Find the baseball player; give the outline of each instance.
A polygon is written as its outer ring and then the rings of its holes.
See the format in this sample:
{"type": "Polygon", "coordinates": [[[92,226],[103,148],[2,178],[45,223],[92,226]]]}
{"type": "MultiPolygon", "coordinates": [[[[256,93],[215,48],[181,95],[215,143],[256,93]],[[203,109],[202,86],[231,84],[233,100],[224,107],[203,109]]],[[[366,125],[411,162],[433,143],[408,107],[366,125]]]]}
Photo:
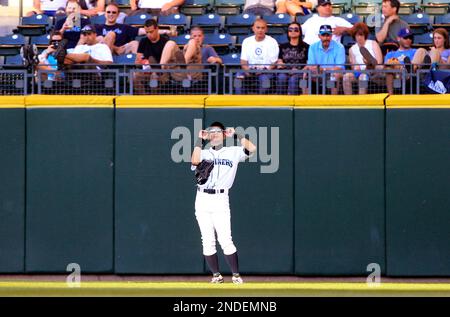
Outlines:
{"type": "Polygon", "coordinates": [[[219,271],[218,258],[216,248],[216,236],[222,248],[227,262],[232,272],[232,282],[241,285],[243,281],[239,274],[237,250],[232,240],[231,229],[231,220],[228,191],[232,187],[236,174],[238,163],[250,156],[256,151],[256,146],[242,135],[235,134],[234,128],[225,128],[221,122],[213,122],[207,130],[200,130],[191,159],[193,171],[202,160],[211,160],[215,163],[207,181],[202,185],[198,185],[195,206],[195,214],[201,232],[204,257],[213,275],[211,283],[223,283],[224,279],[219,271]],[[231,146],[227,147],[223,145],[225,138],[233,136],[240,141],[241,146],[231,146]],[[212,146],[208,149],[201,149],[205,140],[209,141],[212,146]]]}

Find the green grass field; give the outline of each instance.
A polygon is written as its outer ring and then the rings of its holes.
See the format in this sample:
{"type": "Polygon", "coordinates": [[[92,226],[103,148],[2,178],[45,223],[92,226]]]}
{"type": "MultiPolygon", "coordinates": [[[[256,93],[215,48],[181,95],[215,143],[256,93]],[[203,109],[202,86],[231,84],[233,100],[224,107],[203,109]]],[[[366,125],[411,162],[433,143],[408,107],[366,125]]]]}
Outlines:
{"type": "Polygon", "coordinates": [[[0,282],[0,296],[165,296],[169,297],[198,296],[206,297],[211,296],[215,297],[280,296],[446,296],[450,296],[450,284],[444,283],[383,283],[378,286],[369,286],[365,283],[284,283],[263,283],[258,282],[235,285],[231,283],[216,284],[189,282],[81,282],[81,286],[72,288],[63,282],[21,281],[8,282],[0,282]]]}

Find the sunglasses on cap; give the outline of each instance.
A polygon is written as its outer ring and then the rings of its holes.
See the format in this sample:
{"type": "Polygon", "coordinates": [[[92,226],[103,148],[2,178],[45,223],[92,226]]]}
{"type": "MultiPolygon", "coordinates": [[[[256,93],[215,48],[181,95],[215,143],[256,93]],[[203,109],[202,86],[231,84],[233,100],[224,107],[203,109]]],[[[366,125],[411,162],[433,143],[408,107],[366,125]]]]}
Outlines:
{"type": "Polygon", "coordinates": [[[95,33],[92,31],[82,31],[81,34],[84,35],[89,35],[95,33]]]}
{"type": "Polygon", "coordinates": [[[288,30],[290,32],[299,32],[299,28],[295,27],[289,27],[288,30]]]}

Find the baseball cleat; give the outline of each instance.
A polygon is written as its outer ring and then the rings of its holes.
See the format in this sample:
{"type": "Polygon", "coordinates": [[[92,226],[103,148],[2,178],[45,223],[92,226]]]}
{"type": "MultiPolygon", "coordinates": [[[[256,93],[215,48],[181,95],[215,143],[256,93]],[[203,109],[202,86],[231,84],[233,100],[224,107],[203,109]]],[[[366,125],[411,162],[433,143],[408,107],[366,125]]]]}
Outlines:
{"type": "Polygon", "coordinates": [[[241,278],[239,274],[235,274],[237,275],[233,275],[232,278],[232,282],[235,284],[242,284],[244,283],[242,278],[241,278]]]}
{"type": "Polygon", "coordinates": [[[215,274],[211,280],[211,283],[215,284],[224,283],[224,279],[221,274],[215,274]]]}

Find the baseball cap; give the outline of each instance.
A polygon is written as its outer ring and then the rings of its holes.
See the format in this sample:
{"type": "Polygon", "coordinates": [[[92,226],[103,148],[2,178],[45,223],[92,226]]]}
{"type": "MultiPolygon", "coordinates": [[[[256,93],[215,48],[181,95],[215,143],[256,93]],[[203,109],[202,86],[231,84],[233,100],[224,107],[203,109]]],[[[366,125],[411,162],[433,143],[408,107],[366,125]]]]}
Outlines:
{"type": "Polygon", "coordinates": [[[321,25],[319,30],[319,34],[321,35],[326,34],[330,34],[331,36],[332,32],[332,27],[329,25],[321,25]]]}
{"type": "Polygon", "coordinates": [[[81,29],[81,33],[87,33],[91,32],[96,33],[96,30],[94,26],[95,25],[89,24],[85,26],[81,29]]]}
{"type": "Polygon", "coordinates": [[[331,4],[331,0],[318,0],[318,6],[327,5],[327,4],[331,4]]]}
{"type": "Polygon", "coordinates": [[[410,31],[411,30],[407,28],[403,28],[398,32],[398,36],[404,38],[408,37],[412,37],[413,35],[414,34],[410,31]]]}

